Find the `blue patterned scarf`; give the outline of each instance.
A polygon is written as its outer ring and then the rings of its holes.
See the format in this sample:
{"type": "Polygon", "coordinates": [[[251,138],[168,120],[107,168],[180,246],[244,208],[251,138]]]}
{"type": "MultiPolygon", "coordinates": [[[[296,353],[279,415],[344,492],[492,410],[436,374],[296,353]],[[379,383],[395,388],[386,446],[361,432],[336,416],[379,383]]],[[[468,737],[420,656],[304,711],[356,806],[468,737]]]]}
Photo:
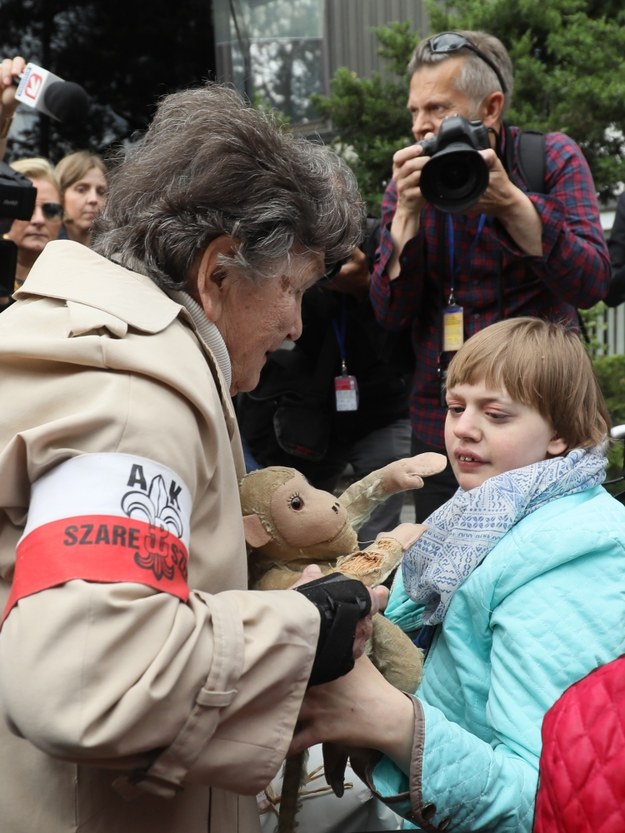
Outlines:
{"type": "Polygon", "coordinates": [[[525,516],[556,498],[586,490],[603,482],[607,465],[604,444],[587,449],[574,449],[563,457],[556,457],[491,477],[480,486],[468,491],[459,489],[453,497],[431,514],[425,522],[427,529],[421,537],[404,555],[402,566],[403,581],[406,592],[413,601],[425,605],[424,622],[432,625],[442,622],[455,592],[507,531],[525,516]]]}

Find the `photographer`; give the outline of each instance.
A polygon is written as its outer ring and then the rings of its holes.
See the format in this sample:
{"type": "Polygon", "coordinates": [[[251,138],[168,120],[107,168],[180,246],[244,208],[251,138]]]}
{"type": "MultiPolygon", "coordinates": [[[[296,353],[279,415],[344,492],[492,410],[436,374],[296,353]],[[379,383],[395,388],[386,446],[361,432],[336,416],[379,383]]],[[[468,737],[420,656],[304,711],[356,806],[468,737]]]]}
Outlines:
{"type": "MultiPolygon", "coordinates": [[[[416,365],[411,394],[413,454],[431,449],[442,453],[444,413],[441,397],[446,368],[453,355],[468,337],[495,321],[526,315],[578,324],[577,308],[589,308],[603,298],[608,290],[610,267],[593,180],[586,160],[577,144],[563,133],[546,133],[540,163],[544,166],[543,191],[530,191],[519,166],[519,144],[522,130],[504,123],[513,90],[513,66],[501,41],[483,32],[460,31],[440,33],[418,43],[409,66],[410,84],[408,101],[415,143],[394,153],[393,174],[384,196],[380,245],[371,285],[372,300],[378,321],[392,331],[411,326],[416,365]],[[489,145],[476,151],[473,130],[466,129],[465,145],[485,163],[488,183],[476,202],[458,212],[448,203],[443,210],[432,205],[422,193],[421,182],[428,165],[438,159],[419,143],[437,136],[450,115],[481,123],[489,145]]],[[[425,488],[415,493],[416,519],[422,521],[454,492],[457,486],[450,469],[428,480],[425,488]]],[[[453,191],[453,173],[441,150],[440,170],[447,174],[453,191]]]]}

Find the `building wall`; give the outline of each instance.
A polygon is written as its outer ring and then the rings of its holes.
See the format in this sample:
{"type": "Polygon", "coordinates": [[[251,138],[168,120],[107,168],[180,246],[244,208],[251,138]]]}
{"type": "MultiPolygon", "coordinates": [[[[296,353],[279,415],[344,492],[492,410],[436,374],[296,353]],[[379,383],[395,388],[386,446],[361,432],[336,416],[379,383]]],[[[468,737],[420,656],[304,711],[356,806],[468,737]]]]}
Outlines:
{"type": "Polygon", "coordinates": [[[397,21],[408,21],[419,35],[427,31],[427,19],[423,0],[213,0],[216,42],[216,76],[219,81],[234,82],[243,93],[283,112],[296,129],[310,123],[311,115],[307,100],[311,93],[329,94],[331,76],[340,67],[347,67],[364,78],[377,71],[384,72],[385,64],[376,53],[380,45],[372,29],[397,21]]]}
{"type": "Polygon", "coordinates": [[[325,36],[328,76],[332,76],[338,67],[345,66],[354,71],[360,76],[366,77],[375,71],[383,71],[384,63],[377,54],[379,44],[371,28],[387,25],[392,22],[409,21],[413,30],[423,36],[428,32],[428,20],[423,0],[325,0],[325,36]]]}

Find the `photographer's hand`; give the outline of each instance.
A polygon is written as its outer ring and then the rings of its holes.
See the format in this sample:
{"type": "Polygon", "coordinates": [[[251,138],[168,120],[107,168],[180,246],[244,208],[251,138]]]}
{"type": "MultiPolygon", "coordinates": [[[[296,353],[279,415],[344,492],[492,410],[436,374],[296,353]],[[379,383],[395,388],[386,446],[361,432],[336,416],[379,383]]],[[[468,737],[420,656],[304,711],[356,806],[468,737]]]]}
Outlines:
{"type": "Polygon", "coordinates": [[[394,245],[393,255],[388,265],[387,270],[391,281],[400,275],[399,257],[406,243],[417,234],[420,224],[420,213],[425,204],[420,188],[421,171],[430,157],[422,155],[422,144],[416,143],[397,151],[393,157],[393,176],[397,189],[397,204],[390,230],[394,245]]]}
{"type": "Polygon", "coordinates": [[[350,256],[333,279],[324,284],[326,289],[351,295],[361,302],[368,297],[369,289],[370,275],[365,254],[361,249],[355,248],[351,252],[350,256]]]}
{"type": "Polygon", "coordinates": [[[542,225],[540,217],[533,204],[526,194],[511,181],[501,161],[492,149],[480,151],[489,169],[489,180],[487,188],[479,200],[467,213],[471,215],[488,214],[498,219],[522,251],[529,255],[542,256],[542,225]]]}

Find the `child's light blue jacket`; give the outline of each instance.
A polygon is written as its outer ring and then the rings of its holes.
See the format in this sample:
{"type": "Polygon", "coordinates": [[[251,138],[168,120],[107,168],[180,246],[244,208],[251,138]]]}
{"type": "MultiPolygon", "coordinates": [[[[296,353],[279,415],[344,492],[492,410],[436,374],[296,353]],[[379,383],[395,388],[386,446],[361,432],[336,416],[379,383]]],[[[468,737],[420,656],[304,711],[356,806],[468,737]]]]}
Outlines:
{"type": "MultiPolygon", "coordinates": [[[[531,831],[541,741],[540,734],[543,715],[566,687],[598,666],[625,652],[625,508],[599,486],[581,493],[560,498],[522,519],[505,535],[457,591],[442,625],[437,628],[417,694],[424,713],[424,745],[421,786],[423,804],[435,804],[434,825],[448,819],[449,831],[520,833],[531,831]]],[[[408,631],[420,624],[420,609],[407,598],[399,574],[387,606],[387,616],[408,631]]],[[[408,779],[386,758],[375,769],[375,786],[385,797],[408,790],[408,779]]],[[[411,807],[405,802],[399,812],[408,816],[411,807]]]]}

